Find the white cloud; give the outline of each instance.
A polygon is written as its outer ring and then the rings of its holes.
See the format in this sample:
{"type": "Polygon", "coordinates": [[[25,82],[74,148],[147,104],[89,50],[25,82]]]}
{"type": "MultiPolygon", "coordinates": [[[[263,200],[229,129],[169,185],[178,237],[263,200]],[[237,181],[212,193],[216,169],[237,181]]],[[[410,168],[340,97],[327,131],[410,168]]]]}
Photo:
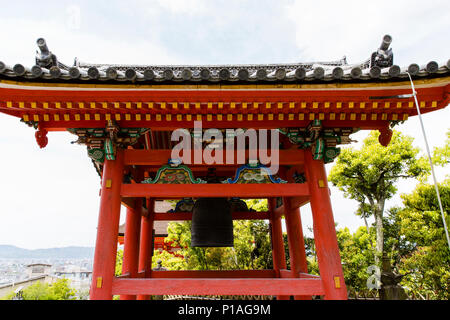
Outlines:
{"type": "Polygon", "coordinates": [[[208,2],[204,0],[192,0],[188,1],[184,0],[169,0],[171,1],[163,0],[157,0],[158,5],[167,10],[176,14],[198,14],[207,12],[207,6],[208,2]]]}
{"type": "Polygon", "coordinates": [[[384,34],[389,34],[393,37],[394,59],[399,58],[400,63],[408,64],[414,62],[420,62],[424,63],[429,61],[406,61],[406,59],[429,59],[435,56],[449,55],[449,43],[442,38],[438,38],[441,33],[448,36],[450,25],[448,14],[450,10],[450,3],[446,1],[436,1],[424,2],[420,0],[398,1],[390,1],[382,0],[374,2],[357,0],[341,1],[306,1],[296,0],[286,6],[286,16],[294,22],[296,34],[296,43],[301,52],[303,60],[329,60],[338,59],[346,54],[350,63],[357,63],[368,58],[373,51],[377,49],[384,34]],[[422,46],[423,42],[429,38],[433,40],[428,46],[422,46]],[[406,46],[413,50],[409,52],[401,52],[406,46]],[[421,55],[417,51],[425,52],[426,56],[421,55]]]}
{"type": "Polygon", "coordinates": [[[34,63],[34,53],[37,49],[36,40],[40,37],[44,37],[51,51],[56,54],[61,62],[71,65],[76,57],[85,62],[102,63],[145,64],[157,64],[176,63],[177,59],[153,38],[138,41],[133,37],[126,38],[112,35],[107,38],[101,36],[94,32],[90,32],[84,28],[74,30],[68,25],[57,20],[43,21],[37,21],[21,18],[8,18],[0,20],[0,28],[7,29],[11,26],[18,26],[13,30],[2,35],[4,43],[10,44],[0,54],[0,60],[12,65],[16,63],[22,63],[31,67],[34,63]]]}

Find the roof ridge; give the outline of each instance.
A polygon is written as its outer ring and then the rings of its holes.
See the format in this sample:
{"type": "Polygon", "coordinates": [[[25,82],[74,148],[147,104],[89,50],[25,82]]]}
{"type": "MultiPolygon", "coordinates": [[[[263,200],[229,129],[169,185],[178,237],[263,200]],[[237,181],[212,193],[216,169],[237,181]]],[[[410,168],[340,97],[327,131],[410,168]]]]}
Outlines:
{"type": "Polygon", "coordinates": [[[0,61],[0,76],[19,77],[31,80],[40,78],[45,80],[88,81],[113,81],[122,82],[126,81],[177,82],[239,82],[308,81],[349,81],[353,80],[362,81],[372,80],[374,81],[408,77],[407,73],[417,77],[422,77],[434,74],[440,75],[450,73],[450,60],[439,64],[433,60],[423,66],[413,63],[406,67],[401,68],[393,63],[393,54],[390,46],[392,39],[390,35],[385,35],[378,50],[372,53],[369,59],[355,64],[348,64],[345,56],[339,60],[327,61],[285,63],[263,64],[226,64],[192,65],[187,64],[173,65],[144,65],[122,64],[97,64],[79,61],[76,57],[73,67],[58,61],[56,56],[48,48],[46,42],[43,38],[38,38],[37,43],[40,50],[36,56],[36,65],[30,68],[17,64],[11,67],[0,61]]]}

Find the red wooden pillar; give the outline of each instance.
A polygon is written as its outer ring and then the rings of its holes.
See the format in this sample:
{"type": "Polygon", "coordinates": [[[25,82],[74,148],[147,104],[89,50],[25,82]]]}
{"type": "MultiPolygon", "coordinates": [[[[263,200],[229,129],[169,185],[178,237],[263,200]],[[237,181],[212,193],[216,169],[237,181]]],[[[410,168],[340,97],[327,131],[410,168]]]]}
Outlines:
{"type": "Polygon", "coordinates": [[[305,172],[310,191],[310,201],[313,219],[315,244],[318,260],[320,275],[322,280],[325,293],[325,299],[332,300],[347,299],[347,292],[344,280],[333,215],[328,185],[324,164],[322,160],[313,160],[311,150],[305,151],[305,172]]]}
{"type": "MultiPolygon", "coordinates": [[[[307,273],[307,263],[305,246],[299,208],[292,208],[290,198],[284,197],[283,199],[283,203],[285,215],[285,220],[288,238],[289,249],[290,257],[290,267],[295,278],[299,277],[299,273],[307,273]]],[[[294,298],[297,300],[307,300],[313,298],[310,296],[295,296],[294,298]]]]}
{"type": "MultiPolygon", "coordinates": [[[[141,220],[141,216],[143,203],[142,198],[136,198],[134,202],[134,208],[127,208],[127,211],[125,227],[124,248],[123,255],[122,274],[129,274],[131,278],[136,278],[138,273],[139,247],[140,238],[141,220]]],[[[120,298],[122,300],[135,300],[137,296],[131,295],[121,295],[120,298]]]]}
{"type": "MultiPolygon", "coordinates": [[[[271,232],[273,264],[273,268],[276,272],[277,276],[280,277],[280,269],[287,269],[285,252],[284,247],[284,243],[282,231],[281,217],[275,214],[275,210],[276,206],[275,203],[276,199],[272,198],[268,198],[268,206],[270,214],[270,218],[271,232]]],[[[277,296],[277,300],[289,300],[289,296],[277,296]]]]}
{"type": "Polygon", "coordinates": [[[117,241],[120,217],[121,199],[120,194],[123,176],[123,150],[117,149],[116,156],[116,160],[106,160],[103,168],[101,196],[99,214],[96,243],[93,268],[92,281],[90,289],[90,300],[112,300],[112,281],[114,276],[117,250],[117,241]]]}
{"type": "MultiPolygon", "coordinates": [[[[146,278],[151,276],[152,261],[153,251],[153,236],[154,214],[154,199],[150,199],[148,202],[148,216],[142,216],[141,225],[140,251],[139,254],[139,272],[144,274],[146,278]]],[[[151,296],[147,295],[138,295],[136,300],[149,300],[151,296]]]]}

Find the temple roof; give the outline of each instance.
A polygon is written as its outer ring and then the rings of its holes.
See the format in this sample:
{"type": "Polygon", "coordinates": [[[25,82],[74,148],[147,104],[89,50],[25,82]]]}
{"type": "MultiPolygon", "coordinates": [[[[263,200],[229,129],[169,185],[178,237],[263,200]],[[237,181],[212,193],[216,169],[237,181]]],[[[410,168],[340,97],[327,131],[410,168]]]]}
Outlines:
{"type": "Polygon", "coordinates": [[[408,77],[408,73],[415,78],[434,77],[446,76],[450,74],[450,60],[440,63],[431,61],[425,65],[419,65],[413,62],[408,66],[401,67],[393,63],[393,54],[390,46],[392,39],[389,35],[385,35],[379,48],[366,60],[360,63],[348,64],[345,57],[335,61],[323,62],[304,62],[284,64],[212,65],[132,65],[110,64],[94,64],[80,61],[76,58],[72,67],[58,61],[56,55],[49,51],[43,38],[38,39],[38,46],[40,50],[36,57],[36,66],[26,67],[20,64],[9,66],[0,61],[0,78],[15,78],[22,81],[35,81],[79,83],[87,82],[92,83],[122,83],[126,82],[137,83],[242,83],[304,83],[400,81],[408,77]]]}

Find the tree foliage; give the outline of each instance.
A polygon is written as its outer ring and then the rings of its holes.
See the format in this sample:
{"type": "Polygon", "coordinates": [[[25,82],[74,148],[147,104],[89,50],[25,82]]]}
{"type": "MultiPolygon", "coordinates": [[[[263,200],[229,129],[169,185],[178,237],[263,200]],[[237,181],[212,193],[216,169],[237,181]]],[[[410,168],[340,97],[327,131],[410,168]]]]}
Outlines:
{"type": "Polygon", "coordinates": [[[374,265],[373,245],[375,241],[375,228],[369,228],[369,234],[365,227],[359,227],[353,235],[348,228],[345,228],[337,230],[337,238],[342,262],[345,281],[348,287],[359,292],[368,290],[367,285],[367,280],[370,275],[367,270],[369,266],[374,265]]]}
{"type": "MultiPolygon", "coordinates": [[[[444,228],[433,185],[419,184],[412,193],[402,195],[403,206],[391,208],[383,219],[385,255],[391,259],[391,264],[395,272],[404,276],[400,284],[406,289],[409,296],[424,297],[431,299],[448,299],[450,295],[450,254],[446,240],[444,228]]],[[[367,228],[361,227],[354,233],[350,233],[347,228],[337,229],[337,237],[346,285],[350,291],[364,292],[368,291],[367,280],[371,274],[367,272],[369,266],[374,265],[374,259],[372,246],[375,242],[375,226],[367,228]]],[[[445,212],[449,212],[450,206],[450,178],[438,186],[445,212]]],[[[308,247],[314,248],[314,239],[305,239],[307,246],[308,261],[316,262],[313,249],[308,251],[308,247]]],[[[447,226],[450,222],[450,216],[446,213],[447,226]]],[[[314,263],[308,266],[314,268],[314,263]]]]}
{"type": "MultiPolygon", "coordinates": [[[[39,281],[23,289],[22,294],[23,300],[76,300],[76,290],[70,287],[70,281],[67,279],[59,279],[51,284],[39,281]]],[[[10,300],[15,296],[14,291],[3,299],[10,300]]]]}
{"type": "Polygon", "coordinates": [[[447,133],[447,138],[445,143],[443,147],[438,147],[434,149],[432,159],[434,164],[444,166],[450,163],[450,130],[448,130],[447,133]]]}
{"type": "MultiPolygon", "coordinates": [[[[372,132],[364,142],[360,150],[347,149],[342,152],[330,174],[329,180],[343,192],[346,196],[359,202],[357,214],[363,217],[375,216],[375,225],[359,229],[353,234],[349,233],[345,228],[337,231],[338,240],[346,283],[348,287],[358,291],[365,290],[369,274],[365,271],[374,261],[371,255],[371,247],[375,241],[379,258],[382,253],[391,259],[391,264],[396,272],[405,275],[401,283],[411,295],[427,297],[434,299],[448,299],[450,290],[450,256],[441,215],[434,186],[425,184],[425,179],[429,173],[430,168],[426,158],[419,158],[418,149],[411,147],[412,139],[394,131],[391,143],[387,148],[381,147],[376,140],[378,133],[372,132]],[[384,203],[397,192],[396,184],[399,179],[415,177],[420,182],[412,193],[402,195],[403,206],[391,208],[384,214],[384,203]]],[[[439,165],[448,165],[450,150],[450,130],[447,134],[448,138],[444,146],[434,150],[433,161],[439,165]]],[[[450,178],[438,186],[446,215],[446,223],[450,225],[448,215],[450,204],[450,178]]]]}
{"type": "Polygon", "coordinates": [[[123,256],[123,249],[119,249],[117,252],[116,257],[115,272],[115,276],[119,276],[122,275],[123,256]]]}
{"type": "MultiPolygon", "coordinates": [[[[249,269],[268,269],[272,268],[272,260],[269,225],[267,222],[258,220],[233,221],[234,235],[234,247],[218,248],[195,248],[191,247],[191,221],[169,223],[168,232],[168,236],[165,241],[181,248],[177,253],[185,258],[184,259],[174,256],[169,253],[156,251],[153,260],[153,266],[156,267],[156,263],[160,258],[163,262],[163,267],[173,270],[226,270],[249,269]]],[[[247,200],[248,207],[258,211],[267,211],[267,200],[247,200]]]]}
{"type": "MultiPolygon", "coordinates": [[[[441,214],[437,202],[437,196],[433,185],[421,184],[410,194],[402,195],[404,208],[398,212],[400,219],[400,234],[410,241],[413,247],[410,253],[402,257],[399,269],[407,275],[402,283],[412,292],[431,295],[433,297],[441,299],[446,299],[450,298],[450,253],[446,239],[444,227],[441,214]]],[[[450,205],[450,178],[439,185],[439,191],[444,211],[447,227],[450,223],[449,215],[450,205]]]]}
{"type": "Polygon", "coordinates": [[[404,135],[394,130],[390,144],[386,147],[381,146],[378,141],[379,132],[373,130],[364,141],[360,151],[352,148],[343,149],[329,175],[329,180],[343,192],[345,196],[358,201],[359,205],[358,214],[364,217],[374,216],[376,227],[376,247],[379,258],[383,251],[383,217],[385,201],[393,196],[397,191],[396,183],[403,178],[424,178],[429,170],[425,159],[418,156],[420,150],[412,146],[412,138],[404,135]]]}

